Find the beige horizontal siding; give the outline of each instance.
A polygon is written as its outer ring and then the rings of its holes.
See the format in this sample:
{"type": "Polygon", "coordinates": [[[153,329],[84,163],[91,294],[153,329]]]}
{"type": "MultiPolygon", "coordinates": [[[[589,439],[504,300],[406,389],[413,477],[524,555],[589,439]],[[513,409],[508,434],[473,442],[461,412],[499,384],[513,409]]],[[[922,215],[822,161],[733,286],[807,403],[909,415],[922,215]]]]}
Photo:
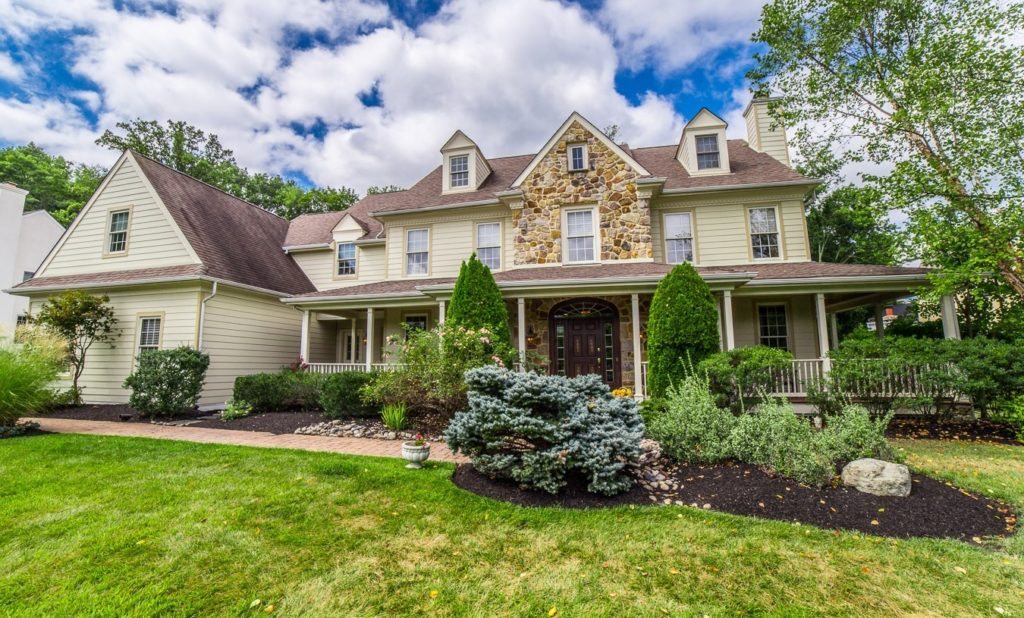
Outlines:
{"type": "Polygon", "coordinates": [[[311,313],[310,325],[309,356],[306,362],[315,363],[329,363],[340,362],[337,358],[337,342],[338,324],[348,324],[348,321],[328,320],[320,320],[317,313],[311,313]]]}
{"type": "Polygon", "coordinates": [[[230,398],[235,378],[242,375],[279,370],[297,360],[300,350],[302,313],[294,308],[286,306],[276,297],[251,293],[221,285],[216,296],[206,304],[203,348],[210,356],[211,360],[201,404],[221,403],[230,398]]]}
{"type": "Polygon", "coordinates": [[[36,276],[54,276],[158,267],[196,263],[179,235],[169,215],[148,189],[140,172],[130,158],[126,158],[77,224],[43,271],[36,276]],[[107,240],[107,221],[108,211],[131,207],[127,254],[121,255],[103,256],[107,240]]]}
{"type": "MultiPolygon", "coordinates": [[[[166,285],[104,292],[108,295],[118,323],[116,338],[110,343],[97,343],[89,350],[80,384],[84,387],[83,396],[88,403],[126,403],[131,393],[120,386],[133,369],[139,316],[163,314],[161,349],[168,349],[184,345],[195,346],[200,292],[198,285],[166,285]]],[[[37,313],[45,299],[35,297],[32,302],[33,314],[37,313]]],[[[65,388],[71,385],[69,379],[60,381],[59,387],[65,388]]]]}
{"type": "Polygon", "coordinates": [[[789,327],[789,340],[790,350],[797,359],[818,358],[817,331],[814,303],[814,297],[810,295],[770,298],[733,296],[733,311],[735,342],[738,347],[758,345],[759,341],[759,333],[756,309],[757,304],[785,304],[787,308],[787,315],[789,327]]]}

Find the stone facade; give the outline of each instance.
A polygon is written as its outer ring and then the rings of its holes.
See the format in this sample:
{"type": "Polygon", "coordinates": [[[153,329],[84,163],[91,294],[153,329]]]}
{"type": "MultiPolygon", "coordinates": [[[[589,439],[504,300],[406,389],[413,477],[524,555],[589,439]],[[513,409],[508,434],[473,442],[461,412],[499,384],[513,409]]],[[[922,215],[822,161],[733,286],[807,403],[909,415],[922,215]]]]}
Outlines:
{"type": "MultiPolygon", "coordinates": [[[[545,298],[543,299],[528,299],[526,303],[527,349],[535,361],[543,361],[544,366],[550,369],[554,356],[550,338],[550,311],[556,305],[567,300],[579,300],[574,298],[545,298]]],[[[637,365],[634,361],[631,300],[630,296],[603,296],[599,298],[614,305],[618,313],[618,321],[621,385],[634,388],[637,365]]],[[[509,302],[507,306],[513,333],[513,342],[518,341],[517,318],[517,306],[515,302],[509,302]]],[[[646,325],[650,302],[652,297],[648,295],[640,295],[640,319],[642,328],[646,325]]]]}
{"type": "Polygon", "coordinates": [[[560,263],[562,258],[561,206],[596,205],[599,217],[600,260],[645,260],[653,258],[650,209],[648,199],[638,199],[636,181],[638,175],[628,164],[578,122],[574,122],[523,183],[524,200],[522,209],[512,211],[515,230],[515,264],[522,265],[560,263]],[[586,142],[590,169],[580,172],[568,172],[567,145],[586,142]]]}

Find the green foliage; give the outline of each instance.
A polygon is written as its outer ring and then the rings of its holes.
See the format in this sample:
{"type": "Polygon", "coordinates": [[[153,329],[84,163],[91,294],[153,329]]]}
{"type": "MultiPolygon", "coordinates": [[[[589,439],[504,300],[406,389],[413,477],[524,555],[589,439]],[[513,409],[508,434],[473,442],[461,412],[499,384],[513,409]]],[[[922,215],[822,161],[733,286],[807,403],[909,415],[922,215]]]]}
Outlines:
{"type": "Polygon", "coordinates": [[[644,418],[649,436],[660,444],[663,451],[668,455],[679,460],[696,463],[715,463],[729,458],[731,454],[728,445],[728,438],[736,422],[733,414],[717,405],[707,377],[699,372],[685,376],[669,388],[662,405],[646,412],[644,418]]]}
{"type": "Polygon", "coordinates": [[[647,330],[648,336],[647,352],[648,356],[648,391],[653,396],[658,397],[663,395],[671,384],[680,380],[687,374],[691,366],[698,363],[719,349],[717,307],[708,287],[691,265],[685,263],[676,266],[658,285],[651,303],[647,330]]]}
{"type": "MultiPolygon", "coordinates": [[[[475,253],[462,263],[447,310],[446,322],[455,327],[463,327],[467,329],[485,329],[489,330],[495,343],[511,348],[512,344],[507,307],[500,291],[488,267],[478,260],[475,253]]],[[[502,357],[505,363],[514,363],[514,356],[502,357]]]]}
{"type": "Polygon", "coordinates": [[[873,458],[896,462],[903,460],[896,450],[891,447],[885,437],[885,432],[893,417],[891,412],[875,419],[865,407],[857,405],[848,405],[839,413],[828,418],[826,427],[818,436],[819,448],[828,460],[840,464],[862,458],[873,458]]]}
{"type": "Polygon", "coordinates": [[[56,377],[60,367],[59,360],[46,349],[29,345],[6,345],[0,348],[0,428],[13,427],[21,416],[40,411],[51,402],[51,392],[46,388],[56,377]]]}
{"type": "Polygon", "coordinates": [[[381,186],[374,185],[367,187],[366,195],[373,195],[396,192],[407,190],[405,188],[397,185],[385,185],[381,186]]]}
{"type": "Polygon", "coordinates": [[[482,367],[467,372],[465,378],[470,390],[468,409],[456,414],[444,435],[449,447],[470,457],[475,468],[491,477],[509,479],[530,487],[557,494],[566,484],[568,474],[579,474],[586,480],[589,491],[611,495],[627,490],[633,482],[625,467],[639,458],[644,426],[633,399],[613,396],[598,375],[569,378],[511,371],[496,367],[482,367]]]}
{"type": "Polygon", "coordinates": [[[782,95],[769,106],[779,122],[797,128],[796,147],[808,160],[831,155],[836,164],[865,164],[893,170],[886,176],[866,178],[889,209],[904,209],[919,259],[941,267],[930,295],[975,288],[997,274],[1006,293],[1024,297],[1024,243],[1020,242],[1024,221],[1024,174],[1020,173],[1021,136],[1024,132],[1024,51],[1018,35],[1024,27],[1022,5],[989,0],[775,0],[763,9],[761,27],[752,39],[764,49],[756,55],[757,65],[748,75],[757,93],[782,95]]]}
{"type": "Polygon", "coordinates": [[[403,430],[407,424],[407,406],[402,403],[386,404],[381,411],[381,419],[383,423],[387,428],[397,432],[403,430]]]}
{"type": "Polygon", "coordinates": [[[320,406],[325,416],[332,418],[340,418],[352,416],[365,417],[374,416],[377,408],[363,399],[362,393],[363,389],[373,382],[377,374],[369,372],[343,372],[327,375],[323,382],[320,398],[320,406]]]}
{"type": "Polygon", "coordinates": [[[248,416],[253,412],[253,408],[248,402],[232,399],[227,402],[227,407],[220,413],[221,420],[227,422],[248,416]]]}
{"type": "Polygon", "coordinates": [[[323,375],[287,370],[275,373],[253,374],[236,378],[233,391],[233,399],[248,402],[256,412],[269,412],[293,409],[316,410],[320,408],[321,392],[325,380],[323,375]]]}
{"type": "MultiPolygon", "coordinates": [[[[877,188],[843,185],[831,189],[827,186],[816,191],[807,202],[807,227],[812,256],[815,261],[843,263],[897,265],[903,251],[903,232],[889,220],[886,205],[880,198],[877,188]]],[[[820,172],[811,172],[812,176],[820,176],[820,172]]]]}
{"type": "Polygon", "coordinates": [[[729,450],[733,457],[743,462],[770,467],[780,474],[804,483],[816,485],[826,485],[836,473],[835,466],[817,446],[817,436],[813,427],[807,420],[797,417],[790,404],[782,400],[766,399],[760,403],[754,411],[740,416],[729,438],[729,450]]]}
{"type": "Polygon", "coordinates": [[[72,290],[50,299],[43,304],[34,321],[67,342],[68,361],[72,367],[72,390],[77,396],[76,405],[81,403],[81,389],[78,383],[85,366],[87,352],[95,343],[112,342],[117,321],[107,296],[95,296],[79,290],[72,290]]]}
{"type": "Polygon", "coordinates": [[[101,182],[104,174],[101,168],[74,163],[60,156],[51,155],[33,143],[25,145],[0,148],[0,182],[9,182],[30,191],[26,198],[26,210],[45,210],[66,226],[72,221],[101,182]]]}
{"type": "Polygon", "coordinates": [[[224,148],[215,134],[209,134],[185,122],[170,120],[164,125],[152,120],[137,119],[130,122],[119,122],[116,126],[121,134],[107,129],[95,143],[116,151],[133,150],[290,220],[302,214],[344,210],[357,201],[358,195],[350,189],[325,187],[305,189],[293,180],[270,174],[252,173],[238,165],[232,150],[224,148]]]}
{"type": "Polygon", "coordinates": [[[193,409],[199,399],[210,362],[208,354],[187,346],[172,349],[147,351],[139,356],[135,370],[124,380],[123,387],[132,391],[128,404],[145,415],[152,416],[171,416],[193,409]]]}
{"type": "Polygon", "coordinates": [[[792,354],[784,350],[762,346],[752,346],[714,353],[702,361],[697,367],[697,372],[708,377],[717,405],[729,408],[736,412],[742,411],[765,392],[769,392],[779,371],[788,368],[793,358],[792,354]]]}
{"type": "Polygon", "coordinates": [[[409,332],[406,339],[398,344],[397,359],[400,368],[379,374],[363,392],[368,400],[379,404],[406,403],[413,412],[429,412],[448,417],[466,406],[466,386],[464,375],[467,370],[486,365],[506,365],[505,358],[515,354],[511,347],[495,339],[488,328],[475,329],[452,325],[450,320],[432,330],[417,330],[409,332]]]}

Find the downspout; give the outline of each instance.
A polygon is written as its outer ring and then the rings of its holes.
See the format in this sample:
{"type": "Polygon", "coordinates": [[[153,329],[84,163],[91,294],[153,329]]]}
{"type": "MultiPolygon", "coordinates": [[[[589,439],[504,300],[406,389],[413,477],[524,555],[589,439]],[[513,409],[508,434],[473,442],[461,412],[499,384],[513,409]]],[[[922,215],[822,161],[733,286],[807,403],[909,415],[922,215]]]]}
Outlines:
{"type": "Polygon", "coordinates": [[[213,280],[211,293],[201,301],[198,332],[197,349],[202,350],[203,348],[203,341],[205,320],[206,306],[207,302],[217,296],[218,290],[218,282],[213,280]]]}

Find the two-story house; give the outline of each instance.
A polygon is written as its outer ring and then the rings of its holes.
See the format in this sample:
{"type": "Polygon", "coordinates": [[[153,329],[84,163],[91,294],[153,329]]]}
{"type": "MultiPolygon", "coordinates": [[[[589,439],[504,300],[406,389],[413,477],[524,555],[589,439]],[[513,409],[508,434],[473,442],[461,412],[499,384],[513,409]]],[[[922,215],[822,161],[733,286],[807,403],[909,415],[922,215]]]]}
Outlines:
{"type": "MultiPolygon", "coordinates": [[[[109,293],[122,318],[123,337],[85,377],[87,400],[123,401],[118,386],[140,349],[189,343],[211,352],[211,372],[203,402],[226,400],[234,376],[281,366],[301,356],[316,371],[367,370],[394,360],[392,353],[406,323],[429,329],[442,321],[460,264],[474,252],[490,267],[507,300],[515,341],[523,356],[534,351],[550,372],[571,375],[598,373],[611,385],[632,386],[642,395],[647,308],[658,281],[678,262],[692,262],[718,298],[722,348],[760,344],[785,348],[795,354],[792,391],[828,365],[822,360],[835,339],[834,313],[899,297],[926,283],[927,269],[813,262],[811,258],[803,204],[806,193],[818,182],[792,169],[784,130],[770,121],[766,100],[754,100],[744,111],[748,140],[726,140],[726,122],[705,108],[686,125],[677,144],[637,148],[615,142],[574,112],[535,154],[488,159],[477,144],[459,130],[441,147],[441,163],[408,190],[367,196],[347,211],[303,216],[288,222],[136,154],[126,152],[35,278],[16,289],[37,303],[56,291],[76,286],[109,293]]],[[[951,300],[943,304],[947,336],[958,336],[951,300]]]]}

